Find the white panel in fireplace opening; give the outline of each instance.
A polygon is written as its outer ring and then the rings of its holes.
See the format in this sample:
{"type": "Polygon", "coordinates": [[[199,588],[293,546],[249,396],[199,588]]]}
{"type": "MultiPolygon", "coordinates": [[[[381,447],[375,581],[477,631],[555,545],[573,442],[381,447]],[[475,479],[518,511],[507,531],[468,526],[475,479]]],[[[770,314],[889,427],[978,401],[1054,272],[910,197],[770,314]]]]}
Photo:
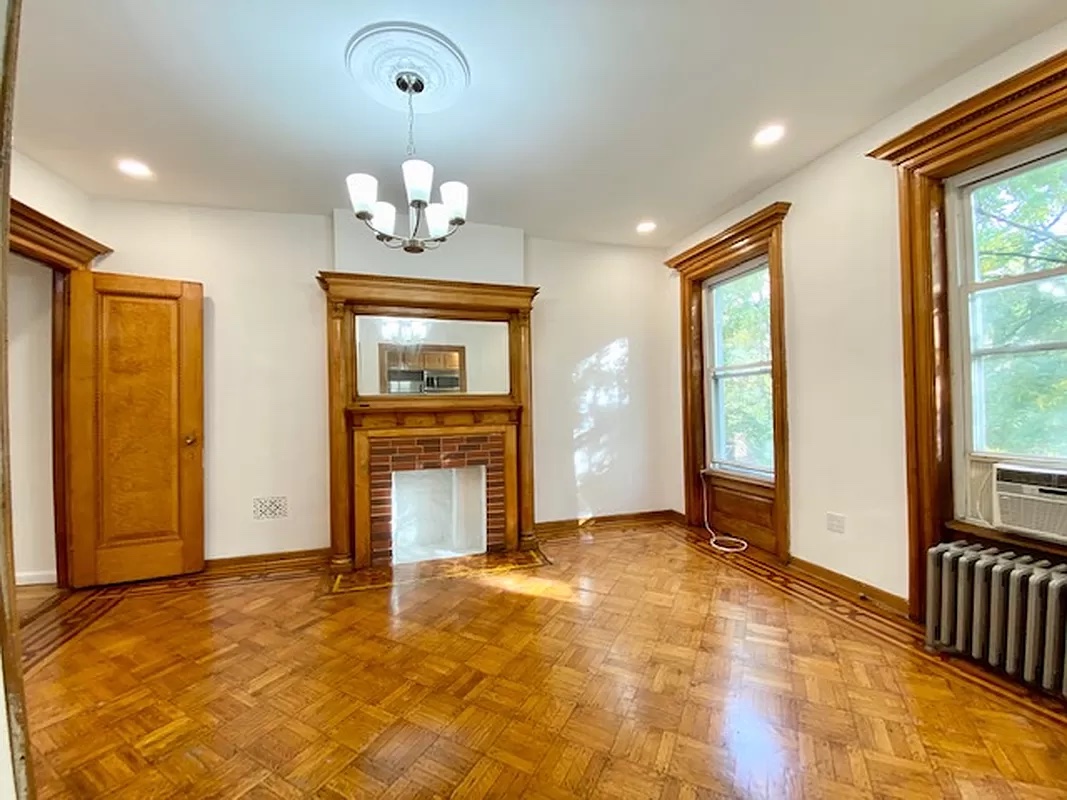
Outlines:
{"type": "Polygon", "coordinates": [[[485,552],[487,544],[485,466],[452,469],[401,470],[392,472],[392,560],[395,565],[485,552]]]}

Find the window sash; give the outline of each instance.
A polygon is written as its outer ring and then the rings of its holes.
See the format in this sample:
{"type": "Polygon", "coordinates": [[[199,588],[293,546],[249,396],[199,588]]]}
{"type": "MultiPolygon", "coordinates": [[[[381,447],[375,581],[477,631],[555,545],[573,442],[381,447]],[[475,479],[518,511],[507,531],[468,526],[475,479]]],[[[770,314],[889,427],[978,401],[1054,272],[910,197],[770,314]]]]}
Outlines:
{"type": "Polygon", "coordinates": [[[1002,287],[1038,283],[1067,274],[1067,265],[1023,274],[983,280],[977,275],[973,217],[973,193],[979,188],[1067,157],[1064,140],[1054,150],[1015,160],[1014,166],[1001,162],[995,172],[987,172],[979,177],[976,173],[970,173],[951,182],[948,195],[951,224],[956,227],[955,252],[952,257],[956,289],[950,293],[950,329],[957,342],[953,373],[954,392],[958,398],[955,404],[966,424],[955,426],[963,432],[957,441],[957,447],[962,445],[964,458],[993,458],[1067,466],[1067,459],[1053,456],[1039,456],[982,450],[976,446],[976,431],[985,429],[984,403],[976,397],[974,383],[975,369],[979,361],[989,356],[1040,353],[1067,350],[1067,341],[1052,341],[1023,345],[1008,345],[973,348],[971,300],[975,294],[1002,287]]]}
{"type": "MultiPolygon", "coordinates": [[[[732,378],[770,375],[772,370],[769,363],[764,367],[749,369],[740,373],[731,370],[712,375],[710,382],[713,412],[713,420],[712,429],[714,433],[720,433],[725,430],[725,405],[722,393],[726,381],[732,378]]],[[[709,450],[711,456],[708,460],[711,467],[751,473],[761,477],[773,477],[774,473],[773,465],[770,469],[732,460],[725,456],[725,440],[722,435],[710,437],[709,450]]],[[[770,412],[773,416],[773,403],[770,412]]]]}
{"type": "MultiPolygon", "coordinates": [[[[703,368],[705,380],[705,429],[706,467],[751,475],[764,479],[774,479],[773,467],[769,470],[738,462],[719,456],[718,442],[722,439],[722,433],[725,429],[725,407],[722,395],[724,381],[733,378],[772,374],[772,364],[771,360],[742,364],[720,365],[717,359],[723,350],[722,333],[720,322],[721,314],[716,314],[715,290],[718,286],[756,271],[769,270],[769,261],[765,254],[718,275],[714,276],[703,283],[704,336],[705,348],[703,368]]],[[[773,420],[773,401],[771,411],[773,420]]]]}

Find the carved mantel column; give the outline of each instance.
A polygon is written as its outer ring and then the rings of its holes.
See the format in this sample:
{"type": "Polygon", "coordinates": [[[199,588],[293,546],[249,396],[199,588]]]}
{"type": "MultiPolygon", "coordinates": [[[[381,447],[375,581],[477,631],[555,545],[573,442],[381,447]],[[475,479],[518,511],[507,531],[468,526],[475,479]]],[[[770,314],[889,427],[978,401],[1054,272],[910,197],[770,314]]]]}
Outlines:
{"type": "Polygon", "coordinates": [[[522,408],[519,432],[519,451],[521,487],[520,526],[519,549],[530,549],[536,546],[537,541],[534,532],[534,474],[533,451],[532,406],[532,346],[531,315],[529,310],[522,310],[517,315],[517,336],[520,353],[519,368],[516,372],[519,383],[517,391],[522,408]]]}
{"type": "Polygon", "coordinates": [[[327,338],[328,346],[328,390],[330,442],[331,548],[331,571],[350,571],[353,567],[352,552],[353,548],[352,517],[350,509],[351,464],[350,439],[346,434],[345,412],[348,399],[348,366],[346,362],[346,329],[350,329],[345,302],[328,298],[327,338]]]}

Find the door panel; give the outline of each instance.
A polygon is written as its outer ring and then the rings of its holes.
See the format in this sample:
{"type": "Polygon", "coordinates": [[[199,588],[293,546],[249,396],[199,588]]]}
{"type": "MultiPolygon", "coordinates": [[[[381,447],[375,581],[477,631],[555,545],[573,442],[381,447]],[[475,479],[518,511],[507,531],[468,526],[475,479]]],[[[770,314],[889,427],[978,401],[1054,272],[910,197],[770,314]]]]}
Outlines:
{"type": "Polygon", "coordinates": [[[70,278],[70,414],[68,420],[70,453],[70,548],[71,584],[76,587],[168,576],[195,571],[203,568],[202,400],[202,286],[194,283],[75,271],[70,278]]]}

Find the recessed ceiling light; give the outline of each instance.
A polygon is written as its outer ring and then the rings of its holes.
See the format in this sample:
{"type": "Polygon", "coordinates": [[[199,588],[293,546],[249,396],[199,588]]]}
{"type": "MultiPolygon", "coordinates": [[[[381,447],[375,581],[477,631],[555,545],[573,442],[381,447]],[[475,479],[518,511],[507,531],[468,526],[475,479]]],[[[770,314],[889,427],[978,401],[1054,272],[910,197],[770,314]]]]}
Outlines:
{"type": "Polygon", "coordinates": [[[148,165],[138,160],[129,158],[123,158],[118,160],[116,165],[118,170],[127,176],[139,179],[149,179],[154,177],[154,173],[148,165]]]}
{"type": "Polygon", "coordinates": [[[784,126],[780,124],[771,124],[760,129],[753,138],[753,143],[759,147],[766,147],[774,144],[778,142],[784,137],[786,130],[784,126]]]}
{"type": "Polygon", "coordinates": [[[657,226],[655,222],[650,220],[646,220],[638,223],[636,227],[637,234],[647,234],[653,232],[657,226]]]}

